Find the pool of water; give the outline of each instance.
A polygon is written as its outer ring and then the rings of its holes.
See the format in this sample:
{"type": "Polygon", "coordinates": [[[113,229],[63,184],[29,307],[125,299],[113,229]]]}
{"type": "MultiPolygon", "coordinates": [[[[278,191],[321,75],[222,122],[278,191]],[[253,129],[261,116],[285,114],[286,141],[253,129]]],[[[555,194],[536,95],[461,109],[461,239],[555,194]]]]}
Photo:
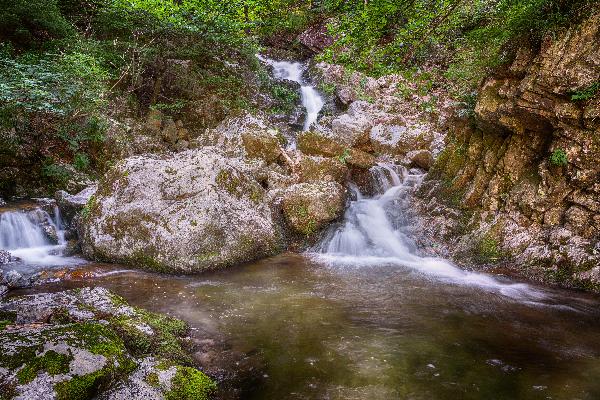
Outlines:
{"type": "Polygon", "coordinates": [[[399,265],[347,266],[317,262],[304,255],[286,254],[255,263],[199,276],[177,277],[133,271],[118,272],[118,266],[85,266],[96,271],[91,279],[76,279],[45,287],[37,287],[36,291],[77,286],[104,286],[123,296],[133,304],[180,317],[194,328],[223,335],[235,351],[258,354],[264,366],[263,378],[243,399],[600,399],[600,323],[599,298],[593,295],[533,286],[536,296],[507,296],[477,285],[460,285],[399,265]]]}

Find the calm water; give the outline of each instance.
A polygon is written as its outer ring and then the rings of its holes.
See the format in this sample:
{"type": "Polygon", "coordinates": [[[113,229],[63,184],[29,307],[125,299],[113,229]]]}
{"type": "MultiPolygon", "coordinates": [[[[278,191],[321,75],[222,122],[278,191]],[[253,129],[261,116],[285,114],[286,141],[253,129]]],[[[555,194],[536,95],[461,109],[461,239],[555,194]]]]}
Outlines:
{"type": "Polygon", "coordinates": [[[136,305],[178,316],[196,328],[223,333],[236,351],[258,353],[264,364],[264,379],[246,399],[600,399],[600,323],[597,298],[589,295],[543,288],[534,288],[541,299],[509,297],[480,287],[440,281],[414,270],[392,265],[354,267],[330,266],[313,262],[305,256],[288,254],[248,265],[196,277],[176,277],[138,272],[125,272],[65,283],[72,286],[99,285],[115,291],[136,305]]]}

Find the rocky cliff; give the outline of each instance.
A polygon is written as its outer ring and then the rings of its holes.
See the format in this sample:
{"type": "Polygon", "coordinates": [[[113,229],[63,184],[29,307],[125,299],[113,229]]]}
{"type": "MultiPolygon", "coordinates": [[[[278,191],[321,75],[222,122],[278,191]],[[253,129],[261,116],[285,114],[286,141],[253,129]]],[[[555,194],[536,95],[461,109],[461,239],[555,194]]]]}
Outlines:
{"type": "Polygon", "coordinates": [[[596,14],[554,37],[546,36],[539,49],[522,47],[509,67],[485,80],[481,86],[473,120],[459,119],[451,123],[446,148],[436,161],[428,180],[421,189],[422,211],[429,223],[425,224],[428,236],[435,241],[445,243],[445,252],[463,260],[495,264],[504,259],[520,274],[545,281],[595,288],[600,284],[600,132],[600,98],[597,94],[600,83],[600,14],[596,14]]]}

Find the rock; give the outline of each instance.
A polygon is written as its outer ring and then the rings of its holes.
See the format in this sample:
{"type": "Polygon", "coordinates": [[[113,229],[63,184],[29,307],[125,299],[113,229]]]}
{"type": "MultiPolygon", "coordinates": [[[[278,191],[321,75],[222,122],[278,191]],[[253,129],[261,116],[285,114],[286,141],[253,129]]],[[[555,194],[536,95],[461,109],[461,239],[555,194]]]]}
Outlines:
{"type": "Polygon", "coordinates": [[[283,209],[286,220],[297,232],[308,236],[313,234],[322,228],[329,222],[333,221],[341,215],[344,209],[346,197],[346,191],[340,184],[333,182],[325,183],[302,183],[293,185],[286,190],[283,199],[283,209]]]}
{"type": "Polygon", "coordinates": [[[33,284],[29,277],[25,277],[21,274],[15,270],[10,270],[10,271],[2,273],[2,278],[1,283],[6,286],[10,289],[14,289],[25,288],[29,287],[33,284]]]}
{"type": "Polygon", "coordinates": [[[125,160],[109,172],[100,183],[94,202],[82,224],[80,235],[84,254],[96,259],[123,263],[159,271],[192,273],[232,265],[270,255],[277,250],[279,242],[279,230],[272,218],[264,190],[253,177],[253,170],[241,160],[230,159],[213,146],[174,154],[171,158],[146,156],[133,157],[125,160]]]}
{"type": "Polygon", "coordinates": [[[314,53],[319,53],[328,47],[332,45],[334,41],[333,37],[329,35],[327,25],[329,21],[324,21],[324,22],[310,27],[300,34],[297,38],[298,41],[305,46],[314,53]]]}
{"type": "Polygon", "coordinates": [[[4,285],[0,285],[0,299],[5,295],[8,293],[9,289],[8,287],[4,285]]]}
{"type": "Polygon", "coordinates": [[[255,115],[245,113],[239,116],[229,118],[225,120],[214,129],[208,129],[205,134],[196,139],[201,146],[214,146],[224,151],[227,156],[233,157],[258,158],[270,162],[275,161],[281,152],[280,145],[280,136],[277,131],[270,126],[265,116],[261,114],[255,115]]]}
{"type": "Polygon", "coordinates": [[[426,149],[431,146],[433,138],[426,126],[417,125],[411,126],[394,125],[382,124],[378,124],[371,129],[369,136],[371,144],[375,152],[396,155],[404,155],[411,151],[421,149],[426,149]]]}
{"type": "Polygon", "coordinates": [[[262,159],[268,163],[272,163],[276,161],[281,154],[281,146],[279,138],[276,136],[276,132],[267,130],[251,130],[242,133],[242,141],[245,151],[246,157],[262,159]]]}
{"type": "Polygon", "coordinates": [[[189,147],[189,142],[185,140],[181,139],[177,141],[177,142],[173,147],[175,151],[179,151],[178,152],[187,150],[189,147]]]}
{"type": "Polygon", "coordinates": [[[541,48],[520,49],[511,66],[485,79],[480,88],[475,110],[476,127],[471,126],[466,119],[453,119],[446,148],[437,158],[429,174],[433,188],[423,194],[423,201],[429,203],[437,196],[436,208],[422,207],[432,241],[443,236],[449,238],[446,247],[449,253],[465,261],[478,250],[468,246],[491,236],[494,245],[514,268],[514,273],[547,282],[598,290],[600,286],[598,240],[600,232],[600,187],[598,183],[600,146],[594,116],[600,114],[600,103],[596,97],[584,101],[571,97],[600,81],[600,23],[600,13],[596,10],[585,19],[556,35],[544,38],[541,48]],[[447,225],[452,218],[469,222],[465,225],[438,229],[436,224],[447,225]],[[428,217],[431,211],[443,214],[438,220],[428,217]],[[442,207],[440,203],[453,204],[452,210],[442,207]],[[450,218],[456,212],[463,216],[450,218]]]}
{"type": "Polygon", "coordinates": [[[4,250],[0,250],[0,265],[9,263],[11,261],[12,257],[10,253],[10,252],[4,250]]]}
{"type": "Polygon", "coordinates": [[[434,158],[430,151],[426,150],[415,150],[407,153],[405,159],[406,163],[410,166],[415,166],[423,169],[427,171],[430,169],[434,162],[434,158]]]}
{"type": "Polygon", "coordinates": [[[205,398],[217,388],[213,381],[197,369],[180,365],[191,363],[191,356],[181,344],[189,330],[182,321],[129,306],[123,299],[102,288],[85,288],[56,293],[47,293],[13,298],[0,304],[0,312],[5,320],[0,329],[0,386],[6,396],[33,400],[85,398],[112,399],[180,398],[182,386],[194,387],[201,399],[205,398]]]}
{"type": "Polygon", "coordinates": [[[97,184],[89,186],[81,191],[74,195],[71,195],[65,191],[57,191],[55,194],[55,198],[62,215],[67,221],[71,221],[77,213],[84,209],[97,190],[97,184]]]}
{"type": "Polygon", "coordinates": [[[342,184],[345,182],[348,172],[347,166],[337,158],[331,158],[316,156],[302,156],[298,165],[298,171],[301,182],[310,183],[314,183],[332,181],[342,184]]]}
{"type": "Polygon", "coordinates": [[[0,196],[0,207],[2,207],[6,206],[7,202],[2,198],[0,196]]]}
{"type": "Polygon", "coordinates": [[[161,132],[163,140],[167,142],[172,145],[176,145],[175,144],[179,138],[178,128],[175,122],[172,119],[168,118],[163,122],[163,127],[161,132]]]}
{"type": "Polygon", "coordinates": [[[376,161],[374,156],[363,151],[347,147],[318,132],[310,131],[299,133],[297,140],[297,145],[299,150],[308,155],[312,155],[328,157],[336,157],[341,161],[360,168],[369,168],[375,165],[376,161]]]}
{"type": "Polygon", "coordinates": [[[367,143],[369,139],[369,132],[373,125],[372,120],[367,115],[355,112],[353,112],[353,108],[351,105],[350,112],[342,115],[332,121],[332,139],[348,147],[354,147],[361,144],[367,143]]]}

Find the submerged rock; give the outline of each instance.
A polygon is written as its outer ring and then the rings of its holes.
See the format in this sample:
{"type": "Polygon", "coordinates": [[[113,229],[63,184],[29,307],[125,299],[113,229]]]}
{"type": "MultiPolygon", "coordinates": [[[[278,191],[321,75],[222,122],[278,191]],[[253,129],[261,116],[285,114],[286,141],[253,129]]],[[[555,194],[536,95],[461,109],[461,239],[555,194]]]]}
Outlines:
{"type": "Polygon", "coordinates": [[[232,265],[270,255],[277,250],[279,242],[279,230],[271,215],[271,209],[262,187],[253,177],[253,170],[241,160],[228,158],[213,146],[175,154],[171,158],[144,156],[129,158],[109,172],[101,182],[81,225],[82,251],[91,258],[124,263],[159,271],[192,273],[232,265]]]}
{"type": "Polygon", "coordinates": [[[294,185],[288,188],[283,197],[283,210],[286,219],[296,232],[301,233],[307,236],[313,234],[325,226],[325,224],[334,220],[340,217],[344,209],[346,197],[346,190],[340,184],[333,182],[328,182],[324,183],[303,183],[294,185]]]}
{"type": "Polygon", "coordinates": [[[0,384],[3,398],[36,400],[57,399],[167,399],[184,398],[192,387],[196,396],[187,398],[206,399],[217,387],[212,380],[197,369],[180,365],[184,363],[189,364],[191,359],[182,346],[183,337],[187,331],[186,325],[181,321],[130,306],[121,298],[102,288],[85,289],[18,297],[0,303],[0,384]]]}

